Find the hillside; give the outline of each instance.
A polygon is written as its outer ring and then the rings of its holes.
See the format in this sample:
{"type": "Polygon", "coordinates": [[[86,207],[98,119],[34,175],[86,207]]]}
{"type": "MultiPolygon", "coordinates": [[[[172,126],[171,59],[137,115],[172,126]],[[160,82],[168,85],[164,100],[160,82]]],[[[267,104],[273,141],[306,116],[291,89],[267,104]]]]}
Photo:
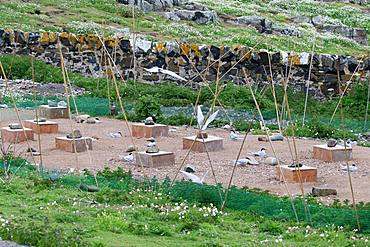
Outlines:
{"type": "Polygon", "coordinates": [[[0,0],[0,27],[30,31],[67,31],[77,33],[102,33],[110,35],[117,34],[129,36],[134,32],[149,39],[164,41],[177,40],[218,45],[231,45],[240,44],[252,47],[291,51],[310,51],[314,43],[316,52],[323,53],[353,55],[359,56],[368,54],[370,25],[369,4],[365,1],[350,1],[354,3],[286,0],[263,1],[241,0],[197,0],[189,2],[166,0],[160,8],[152,7],[148,2],[140,1],[145,5],[133,8],[129,5],[123,4],[131,1],[119,1],[125,3],[119,3],[115,0],[81,0],[77,1],[29,0],[0,0]],[[202,18],[193,17],[196,11],[202,18]]]}

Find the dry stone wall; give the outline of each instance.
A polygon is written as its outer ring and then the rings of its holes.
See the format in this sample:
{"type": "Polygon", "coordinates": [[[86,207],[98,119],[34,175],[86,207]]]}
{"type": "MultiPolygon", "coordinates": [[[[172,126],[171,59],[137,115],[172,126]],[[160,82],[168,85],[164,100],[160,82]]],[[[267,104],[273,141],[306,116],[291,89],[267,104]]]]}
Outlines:
{"type": "MultiPolygon", "coordinates": [[[[165,43],[138,39],[134,42],[126,38],[100,37],[92,34],[84,35],[76,35],[71,33],[33,32],[29,33],[20,31],[0,30],[0,53],[30,55],[35,57],[55,66],[60,66],[60,59],[58,41],[60,42],[67,69],[90,76],[104,77],[108,66],[104,46],[114,61],[121,75],[126,79],[131,79],[135,77],[139,80],[154,83],[169,80],[175,81],[180,84],[184,83],[197,88],[203,83],[203,79],[210,81],[216,80],[218,70],[223,81],[229,81],[239,84],[245,83],[243,69],[258,83],[267,83],[270,77],[269,58],[270,58],[274,81],[281,84],[291,62],[292,66],[292,82],[295,88],[303,90],[309,73],[309,65],[311,58],[309,53],[268,52],[263,50],[253,50],[249,47],[239,45],[229,46],[197,45],[197,44],[169,42],[165,43]],[[169,70],[186,79],[186,83],[163,73],[150,73],[146,69],[156,67],[169,70]],[[216,62],[220,59],[221,63],[216,62]]],[[[338,91],[338,74],[341,81],[347,81],[359,65],[358,74],[363,77],[370,69],[370,58],[358,58],[347,56],[320,54],[314,54],[312,59],[313,63],[311,79],[311,93],[321,98],[328,91],[338,91]]]]}

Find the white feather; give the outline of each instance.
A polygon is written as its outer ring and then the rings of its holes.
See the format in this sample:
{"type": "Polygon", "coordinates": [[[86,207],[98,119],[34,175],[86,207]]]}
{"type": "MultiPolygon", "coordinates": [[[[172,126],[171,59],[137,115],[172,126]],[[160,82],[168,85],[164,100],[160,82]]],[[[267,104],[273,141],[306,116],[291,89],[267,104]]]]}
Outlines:
{"type": "Polygon", "coordinates": [[[190,180],[195,183],[202,184],[203,184],[203,182],[208,173],[208,171],[204,174],[202,178],[199,177],[191,173],[186,172],[184,171],[180,171],[184,176],[190,180]]]}
{"type": "Polygon", "coordinates": [[[176,74],[175,72],[168,70],[156,67],[151,67],[153,68],[147,69],[145,68],[146,71],[152,73],[162,73],[168,75],[172,77],[183,81],[187,81],[186,79],[176,74]]]}
{"type": "Polygon", "coordinates": [[[206,130],[206,129],[211,122],[215,119],[219,111],[217,111],[215,112],[209,116],[209,117],[206,121],[202,128],[202,130],[206,130]]]}
{"type": "Polygon", "coordinates": [[[197,112],[197,119],[198,127],[200,130],[203,124],[204,118],[204,116],[202,112],[201,107],[202,106],[198,105],[197,112]]]}

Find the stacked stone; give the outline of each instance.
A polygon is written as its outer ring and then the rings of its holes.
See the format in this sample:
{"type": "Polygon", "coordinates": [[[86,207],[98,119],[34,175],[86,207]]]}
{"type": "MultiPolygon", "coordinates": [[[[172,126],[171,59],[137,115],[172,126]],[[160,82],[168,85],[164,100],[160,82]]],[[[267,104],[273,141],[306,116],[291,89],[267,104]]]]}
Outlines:
{"type": "MultiPolygon", "coordinates": [[[[290,63],[294,64],[292,72],[293,82],[297,88],[303,89],[306,83],[311,58],[309,53],[297,53],[279,52],[269,53],[264,50],[253,50],[249,47],[239,45],[231,46],[198,45],[189,43],[163,42],[154,42],[142,39],[136,39],[135,45],[127,38],[100,37],[94,34],[82,35],[77,35],[70,33],[54,33],[50,32],[40,33],[30,33],[7,30],[0,30],[0,53],[32,55],[50,64],[60,67],[60,60],[58,44],[59,39],[67,69],[88,75],[104,77],[107,66],[103,43],[110,54],[115,53],[114,57],[117,67],[125,78],[133,78],[135,74],[137,79],[145,81],[158,82],[165,80],[172,80],[178,83],[185,83],[165,74],[148,72],[144,68],[158,67],[172,71],[191,82],[193,87],[201,87],[203,79],[199,75],[197,71],[205,71],[204,78],[208,81],[214,81],[217,77],[217,73],[219,69],[223,81],[230,81],[240,85],[244,83],[243,67],[256,83],[267,83],[270,77],[269,66],[271,63],[276,83],[283,81],[286,65],[290,63]],[[134,72],[134,55],[137,64],[134,72]],[[221,65],[216,61],[221,57],[221,65]]],[[[370,70],[370,62],[369,58],[361,60],[354,57],[322,54],[314,54],[311,80],[313,89],[321,91],[325,94],[328,88],[338,91],[337,76],[339,71],[341,81],[347,81],[359,64],[358,72],[363,75],[370,70]]]]}

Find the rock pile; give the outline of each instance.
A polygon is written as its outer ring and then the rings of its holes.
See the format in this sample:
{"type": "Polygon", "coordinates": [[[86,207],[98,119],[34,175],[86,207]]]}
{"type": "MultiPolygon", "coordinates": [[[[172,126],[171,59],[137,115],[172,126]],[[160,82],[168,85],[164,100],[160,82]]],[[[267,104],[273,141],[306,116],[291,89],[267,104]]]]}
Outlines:
{"type": "MultiPolygon", "coordinates": [[[[34,86],[38,96],[54,96],[63,97],[65,94],[64,84],[48,83],[34,83],[30,80],[22,80],[16,79],[18,80],[9,80],[8,83],[9,86],[15,96],[22,96],[33,95],[33,88],[34,86]]],[[[72,91],[75,96],[77,96],[85,94],[85,89],[74,86],[72,86],[72,91]]],[[[4,80],[0,79],[0,92],[7,94],[8,90],[6,88],[4,80]]]]}

